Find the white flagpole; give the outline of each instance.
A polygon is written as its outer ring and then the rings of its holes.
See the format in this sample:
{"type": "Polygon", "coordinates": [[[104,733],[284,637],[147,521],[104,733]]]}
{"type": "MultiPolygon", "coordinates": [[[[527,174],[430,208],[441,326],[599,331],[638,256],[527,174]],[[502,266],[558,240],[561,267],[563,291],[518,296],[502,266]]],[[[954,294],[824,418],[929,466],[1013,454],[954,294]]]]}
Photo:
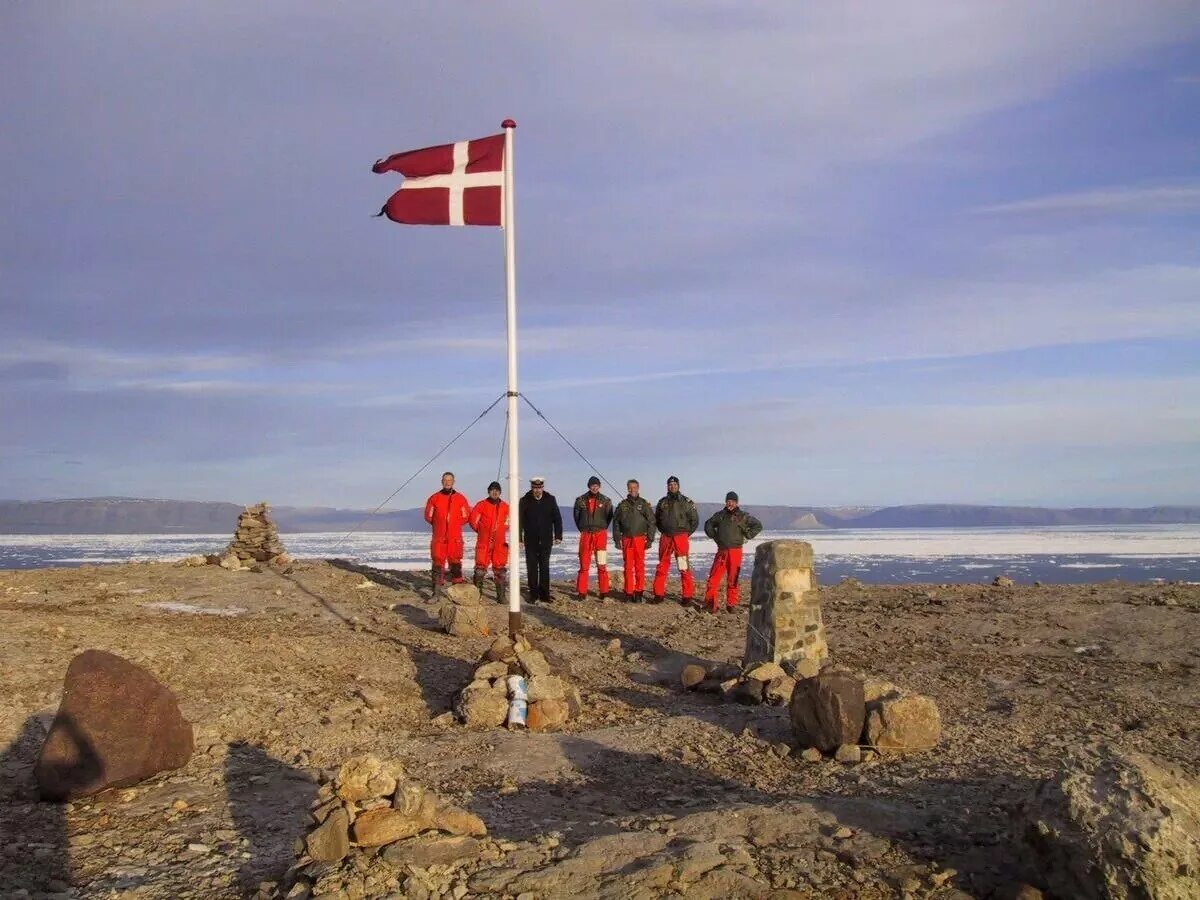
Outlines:
{"type": "Polygon", "coordinates": [[[520,586],[521,556],[519,539],[518,502],[520,497],[519,469],[518,419],[516,285],[514,191],[514,131],[517,123],[507,118],[502,124],[505,135],[503,190],[503,221],[507,310],[507,373],[508,377],[507,400],[507,442],[509,450],[509,541],[510,555],[509,578],[509,635],[515,638],[522,630],[520,586]]]}

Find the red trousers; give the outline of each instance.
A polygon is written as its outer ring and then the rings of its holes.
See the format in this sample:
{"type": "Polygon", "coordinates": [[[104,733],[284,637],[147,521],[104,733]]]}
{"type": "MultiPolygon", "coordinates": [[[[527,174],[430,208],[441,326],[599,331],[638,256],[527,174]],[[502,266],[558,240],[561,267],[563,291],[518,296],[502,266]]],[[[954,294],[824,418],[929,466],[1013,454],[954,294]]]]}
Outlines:
{"type": "Polygon", "coordinates": [[[689,600],[694,597],[695,581],[688,557],[690,546],[690,537],[686,534],[661,535],[658,548],[659,556],[653,587],[653,592],[656,597],[664,597],[672,558],[676,559],[682,583],[682,599],[689,600]]]}
{"type": "Polygon", "coordinates": [[[635,594],[645,591],[645,560],[647,548],[647,539],[645,535],[622,537],[622,549],[624,561],[624,582],[626,594],[635,594]]]}
{"type": "Polygon", "coordinates": [[[509,554],[509,546],[504,540],[496,538],[488,534],[480,534],[477,540],[475,552],[475,568],[486,570],[489,566],[495,569],[499,569],[507,566],[509,554]]]}
{"type": "Polygon", "coordinates": [[[600,594],[606,594],[610,589],[610,579],[607,567],[607,551],[608,531],[580,532],[579,553],[580,565],[576,585],[577,594],[587,595],[589,586],[591,562],[595,556],[598,578],[598,586],[600,594]]]}
{"type": "Polygon", "coordinates": [[[737,607],[739,599],[739,591],[738,582],[742,560],[743,550],[740,546],[727,549],[719,549],[714,559],[705,591],[705,604],[714,611],[719,605],[718,594],[722,580],[727,578],[726,605],[731,608],[737,607]]]}
{"type": "Polygon", "coordinates": [[[447,564],[460,567],[464,553],[464,544],[461,530],[450,529],[436,536],[431,542],[431,556],[433,566],[440,569],[444,568],[447,564]]]}

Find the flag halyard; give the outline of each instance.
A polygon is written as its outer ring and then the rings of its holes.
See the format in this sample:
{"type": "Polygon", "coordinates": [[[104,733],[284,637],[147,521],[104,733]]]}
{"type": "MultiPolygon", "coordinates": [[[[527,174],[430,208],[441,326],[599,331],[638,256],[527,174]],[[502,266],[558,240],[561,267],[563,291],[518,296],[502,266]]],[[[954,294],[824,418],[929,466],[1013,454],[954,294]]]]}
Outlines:
{"type": "Polygon", "coordinates": [[[400,224],[503,226],[503,186],[505,158],[505,133],[483,138],[403,152],[377,161],[371,169],[376,173],[396,172],[406,177],[405,181],[382,208],[380,215],[400,224]]]}

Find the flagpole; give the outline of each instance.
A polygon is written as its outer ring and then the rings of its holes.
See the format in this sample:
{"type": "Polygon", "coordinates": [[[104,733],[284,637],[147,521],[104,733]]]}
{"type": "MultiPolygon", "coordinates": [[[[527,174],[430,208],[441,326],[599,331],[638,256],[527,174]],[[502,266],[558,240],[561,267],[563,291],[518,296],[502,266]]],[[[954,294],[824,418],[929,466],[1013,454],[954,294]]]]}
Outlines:
{"type": "Polygon", "coordinates": [[[518,502],[520,496],[519,471],[517,360],[517,348],[514,175],[514,139],[515,121],[507,118],[502,124],[505,135],[503,190],[503,220],[507,316],[507,441],[509,449],[509,537],[510,557],[508,594],[509,606],[509,633],[514,639],[522,630],[520,586],[521,557],[519,537],[518,502]]]}

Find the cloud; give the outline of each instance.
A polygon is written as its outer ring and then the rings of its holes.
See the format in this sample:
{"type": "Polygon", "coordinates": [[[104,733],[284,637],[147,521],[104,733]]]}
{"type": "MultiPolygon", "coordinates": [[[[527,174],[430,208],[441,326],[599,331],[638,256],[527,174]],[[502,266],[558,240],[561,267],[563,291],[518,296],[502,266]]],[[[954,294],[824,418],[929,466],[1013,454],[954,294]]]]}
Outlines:
{"type": "Polygon", "coordinates": [[[1121,187],[1047,195],[1007,203],[978,207],[975,212],[987,214],[1041,214],[1046,213],[1115,214],[1140,214],[1187,213],[1200,211],[1200,184],[1189,183],[1172,185],[1135,187],[1121,187]]]}

